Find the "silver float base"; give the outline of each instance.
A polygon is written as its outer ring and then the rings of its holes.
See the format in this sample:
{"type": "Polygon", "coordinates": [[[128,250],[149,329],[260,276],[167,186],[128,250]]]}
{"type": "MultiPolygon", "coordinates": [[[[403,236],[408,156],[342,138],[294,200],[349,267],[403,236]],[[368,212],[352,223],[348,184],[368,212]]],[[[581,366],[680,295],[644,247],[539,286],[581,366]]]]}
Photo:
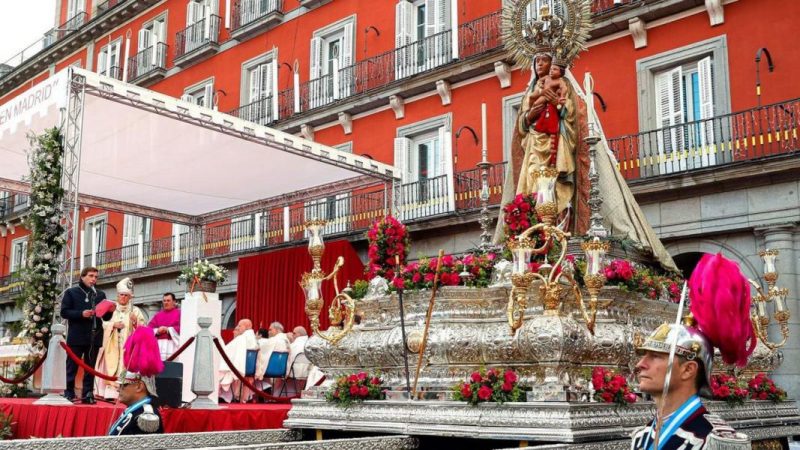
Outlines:
{"type": "MultiPolygon", "coordinates": [[[[481,439],[523,441],[541,444],[582,444],[617,441],[628,446],[630,433],[636,428],[644,425],[654,416],[653,402],[643,402],[623,407],[601,403],[529,402],[499,404],[484,404],[474,407],[462,402],[393,400],[371,401],[355,404],[345,409],[321,399],[296,399],[284,424],[285,428],[300,429],[334,430],[397,434],[416,436],[442,436],[481,439]]],[[[779,438],[800,434],[800,413],[794,401],[775,403],[764,401],[748,401],[742,406],[732,407],[723,402],[706,402],[710,411],[721,416],[739,431],[746,433],[754,440],[779,438]]]]}

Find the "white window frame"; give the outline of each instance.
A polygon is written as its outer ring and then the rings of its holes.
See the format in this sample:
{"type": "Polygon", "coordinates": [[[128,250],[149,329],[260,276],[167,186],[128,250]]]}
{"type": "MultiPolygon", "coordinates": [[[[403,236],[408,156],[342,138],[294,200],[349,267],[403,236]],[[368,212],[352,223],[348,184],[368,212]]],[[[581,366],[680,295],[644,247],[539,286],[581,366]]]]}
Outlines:
{"type": "Polygon", "coordinates": [[[185,88],[184,93],[181,98],[183,100],[193,104],[216,110],[217,107],[214,101],[214,96],[215,92],[214,87],[214,77],[212,77],[185,88]],[[198,96],[202,95],[203,99],[202,103],[198,103],[198,96]]]}
{"type": "Polygon", "coordinates": [[[144,260],[143,255],[143,246],[145,241],[149,240],[152,227],[152,223],[151,219],[129,214],[124,214],[123,221],[122,248],[124,247],[122,258],[122,267],[125,271],[143,267],[144,260]],[[136,245],[135,249],[130,248],[134,245],[136,245]]]}
{"type": "Polygon", "coordinates": [[[278,50],[274,49],[242,63],[240,87],[240,106],[248,105],[245,111],[241,111],[239,117],[263,125],[267,125],[277,120],[279,112],[278,107],[278,50]],[[253,72],[260,69],[267,72],[262,77],[261,83],[266,83],[266,86],[260,86],[256,89],[254,87],[253,72]],[[254,98],[254,89],[259,91],[260,98],[254,98]],[[269,98],[270,100],[253,104],[264,98],[269,98]]]}
{"type": "Polygon", "coordinates": [[[457,33],[458,25],[457,11],[458,5],[456,0],[401,0],[395,6],[395,49],[402,49],[396,53],[396,78],[403,78],[441,66],[458,57],[458,48],[457,33]],[[424,35],[420,41],[419,33],[419,10],[421,6],[425,6],[424,35]],[[450,37],[442,36],[435,38],[432,42],[428,42],[430,37],[449,30],[454,30],[450,37]]]}
{"type": "Polygon", "coordinates": [[[220,30],[211,30],[211,16],[215,15],[219,16],[219,2],[216,0],[188,0],[187,3],[186,17],[185,40],[184,44],[185,48],[184,55],[209,42],[213,33],[218,34],[220,30]],[[202,21],[203,26],[197,27],[192,26],[202,21]]]}
{"type": "Polygon", "coordinates": [[[356,48],[355,44],[356,15],[352,15],[315,31],[312,35],[310,46],[310,70],[308,96],[309,108],[322,106],[338,99],[348,97],[352,91],[351,81],[353,77],[353,65],[355,61],[356,48]],[[334,60],[332,70],[326,63],[329,43],[336,40],[341,40],[339,57],[334,60]]]}
{"type": "Polygon", "coordinates": [[[394,165],[401,170],[401,183],[396,188],[394,197],[401,220],[408,220],[430,215],[433,210],[437,213],[451,212],[455,210],[452,124],[452,115],[450,113],[398,128],[394,144],[394,165]],[[413,149],[423,140],[428,140],[435,134],[440,144],[440,175],[430,178],[424,183],[417,182],[419,174],[415,172],[418,166],[418,155],[413,149]]]}
{"type": "MultiPolygon", "coordinates": [[[[705,73],[710,72],[711,82],[701,81],[708,86],[702,94],[708,95],[709,90],[713,98],[704,98],[701,105],[703,118],[724,115],[731,111],[729,71],[727,52],[727,39],[724,34],[710,39],[641,59],[637,61],[637,73],[639,116],[639,127],[641,132],[656,130],[673,123],[664,124],[663,115],[659,114],[657,83],[673,70],[683,84],[683,76],[676,73],[689,65],[704,64],[705,73]]],[[[715,140],[727,140],[730,136],[731,130],[716,126],[716,132],[722,136],[714,136],[714,128],[702,123],[689,129],[693,131],[687,134],[682,132],[682,128],[658,133],[657,153],[638,155],[641,157],[660,156],[658,167],[659,173],[667,173],[688,168],[705,167],[729,161],[731,157],[728,153],[716,151],[710,148],[715,140]],[[680,152],[672,155],[673,150],[680,152]]],[[[682,107],[680,112],[675,108],[675,120],[685,123],[682,107]]],[[[642,165],[642,170],[652,170],[653,167],[642,165]]],[[[684,101],[681,93],[677,100],[684,101]]]]}
{"type": "Polygon", "coordinates": [[[110,62],[110,67],[117,67],[121,74],[123,64],[122,60],[123,56],[121,50],[122,39],[119,38],[103,46],[102,46],[98,54],[97,73],[103,75],[112,77],[108,66],[110,62]],[[113,59],[116,55],[116,64],[113,64],[113,59]],[[111,57],[108,56],[109,48],[111,51],[111,57]]]}
{"type": "Polygon", "coordinates": [[[97,267],[98,263],[98,255],[106,249],[107,238],[108,216],[106,212],[85,218],[84,223],[84,235],[83,244],[86,246],[80,250],[82,255],[89,258],[89,265],[97,267]]]}
{"type": "Polygon", "coordinates": [[[25,236],[17,239],[13,239],[11,243],[11,257],[9,273],[14,273],[25,267],[27,260],[27,255],[29,240],[29,236],[25,236]]]}
{"type": "Polygon", "coordinates": [[[263,228],[262,221],[267,218],[262,212],[242,216],[232,217],[230,225],[230,237],[229,248],[231,252],[236,252],[256,248],[262,246],[264,241],[261,231],[263,228]],[[251,221],[248,231],[242,232],[242,226],[237,224],[247,221],[251,221]]]}
{"type": "Polygon", "coordinates": [[[137,68],[135,76],[140,76],[147,73],[157,67],[166,68],[166,46],[157,44],[166,43],[167,39],[168,11],[164,13],[143,24],[142,28],[138,31],[137,40],[137,52],[136,56],[137,68]]]}
{"type": "MultiPolygon", "coordinates": [[[[191,231],[189,225],[173,223],[172,226],[172,262],[179,262],[185,259],[184,257],[188,250],[188,245],[184,246],[181,245],[181,236],[185,234],[187,235],[191,231]]],[[[188,244],[188,238],[186,243],[188,244]]]]}

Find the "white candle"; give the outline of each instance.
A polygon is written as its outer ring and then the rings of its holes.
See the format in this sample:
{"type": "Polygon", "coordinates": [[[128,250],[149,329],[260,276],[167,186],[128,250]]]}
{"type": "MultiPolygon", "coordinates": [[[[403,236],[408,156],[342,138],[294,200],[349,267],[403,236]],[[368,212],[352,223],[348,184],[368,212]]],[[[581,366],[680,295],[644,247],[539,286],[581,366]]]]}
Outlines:
{"type": "Polygon", "coordinates": [[[482,117],[482,162],[487,162],[487,115],[486,104],[482,103],[481,109],[482,117]]]}

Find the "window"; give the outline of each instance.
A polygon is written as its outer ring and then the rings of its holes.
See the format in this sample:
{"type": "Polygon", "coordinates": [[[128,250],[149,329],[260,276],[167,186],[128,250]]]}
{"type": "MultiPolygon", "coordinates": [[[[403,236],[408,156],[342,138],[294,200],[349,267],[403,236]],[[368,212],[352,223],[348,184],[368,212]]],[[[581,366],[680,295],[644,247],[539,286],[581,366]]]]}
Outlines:
{"type": "Polygon", "coordinates": [[[187,4],[185,39],[185,48],[183,54],[188,53],[195,49],[212,40],[216,41],[218,24],[211,15],[217,15],[218,7],[218,2],[215,0],[190,0],[187,4]]]}
{"type": "Polygon", "coordinates": [[[121,66],[121,55],[120,51],[121,43],[121,38],[111,43],[102,47],[98,56],[98,66],[97,73],[117,79],[122,79],[121,66]]]}
{"type": "Polygon", "coordinates": [[[452,147],[450,117],[447,115],[424,122],[399,129],[394,144],[394,163],[401,171],[402,182],[395,194],[403,218],[410,219],[447,212],[454,210],[452,147]]]}
{"type": "Polygon", "coordinates": [[[213,79],[211,79],[190,87],[186,89],[182,99],[191,103],[208,108],[216,109],[216,105],[214,101],[214,96],[213,79]]]}
{"type": "Polygon", "coordinates": [[[166,45],[163,45],[166,40],[166,15],[157,18],[150,22],[146,23],[138,33],[135,76],[137,77],[145,74],[155,68],[165,68],[166,64],[166,45]]]}
{"type": "Polygon", "coordinates": [[[78,27],[82,25],[82,20],[80,24],[75,20],[73,20],[75,17],[84,12],[84,6],[85,0],[68,0],[67,7],[67,24],[71,27],[78,27]]]}
{"type": "Polygon", "coordinates": [[[19,238],[12,241],[11,261],[10,270],[11,273],[17,272],[25,266],[27,260],[28,244],[28,236],[23,238],[19,238]]]}
{"type": "Polygon", "coordinates": [[[351,86],[353,67],[355,15],[316,31],[311,40],[311,67],[309,87],[309,107],[314,108],[328,103],[336,99],[347,97],[352,90],[351,86]]]}
{"type": "Polygon", "coordinates": [[[107,214],[102,214],[85,219],[85,226],[82,254],[89,260],[89,265],[96,266],[103,263],[104,253],[106,242],[106,236],[107,214]]]}
{"type": "Polygon", "coordinates": [[[172,224],[172,238],[173,242],[172,247],[172,262],[178,262],[186,259],[188,255],[189,231],[190,231],[188,225],[178,224],[172,224]]]}
{"type": "Polygon", "coordinates": [[[452,59],[452,43],[450,34],[445,32],[452,29],[451,0],[422,0],[410,1],[402,0],[396,4],[396,46],[397,50],[396,77],[403,78],[423,71],[429,70],[448,62],[452,59]]]}
{"type": "Polygon", "coordinates": [[[266,125],[276,120],[278,104],[276,95],[278,82],[277,77],[277,57],[276,52],[270,52],[243,64],[242,83],[242,95],[241,104],[245,105],[240,109],[239,118],[263,125],[266,125]]]}
{"type": "Polygon", "coordinates": [[[728,158],[727,154],[713,151],[717,143],[730,138],[731,131],[725,121],[718,121],[713,117],[727,114],[730,109],[726,39],[724,35],[709,40],[637,61],[637,74],[639,86],[639,110],[640,130],[644,133],[639,143],[639,153],[642,158],[657,157],[659,173],[667,173],[717,164],[719,159],[728,158]]]}
{"type": "Polygon", "coordinates": [[[142,243],[150,237],[151,220],[138,216],[125,214],[123,221],[122,254],[123,266],[123,270],[132,270],[138,267],[139,261],[139,242],[141,238],[142,243]]]}
{"type": "Polygon", "coordinates": [[[254,214],[235,217],[231,220],[230,229],[230,251],[233,252],[245,250],[258,247],[262,245],[262,241],[260,231],[268,228],[262,222],[266,217],[261,213],[254,214]]]}

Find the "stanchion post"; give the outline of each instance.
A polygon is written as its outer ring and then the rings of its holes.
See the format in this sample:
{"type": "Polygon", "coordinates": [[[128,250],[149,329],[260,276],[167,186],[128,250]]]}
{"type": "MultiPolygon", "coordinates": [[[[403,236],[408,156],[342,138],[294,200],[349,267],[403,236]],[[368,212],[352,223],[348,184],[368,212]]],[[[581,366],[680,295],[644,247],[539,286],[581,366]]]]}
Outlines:
{"type": "Polygon", "coordinates": [[[215,387],[215,376],[213,352],[213,336],[209,330],[213,320],[209,317],[198,317],[198,324],[200,329],[195,338],[195,346],[194,361],[192,377],[192,392],[197,396],[190,404],[190,409],[218,409],[219,405],[208,397],[214,393],[215,387]]]}
{"type": "Polygon", "coordinates": [[[72,402],[68,400],[62,395],[66,387],[66,363],[67,355],[65,350],[61,346],[61,342],[64,342],[64,336],[66,332],[66,326],[62,324],[58,323],[52,326],[52,336],[49,342],[47,355],[42,370],[42,392],[47,395],[35,401],[34,404],[55,405],[72,405],[72,402]]]}

